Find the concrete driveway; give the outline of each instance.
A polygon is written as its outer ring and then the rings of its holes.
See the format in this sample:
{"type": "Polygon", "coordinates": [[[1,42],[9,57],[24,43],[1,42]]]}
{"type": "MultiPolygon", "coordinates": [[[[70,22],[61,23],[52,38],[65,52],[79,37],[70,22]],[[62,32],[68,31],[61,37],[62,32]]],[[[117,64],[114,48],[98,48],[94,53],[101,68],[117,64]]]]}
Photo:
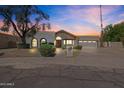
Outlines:
{"type": "Polygon", "coordinates": [[[66,56],[64,51],[59,50],[58,54],[54,57],[39,57],[41,56],[33,57],[12,57],[0,58],[0,87],[124,87],[124,49],[122,48],[115,49],[109,48],[85,48],[80,51],[76,51],[78,52],[75,56],[71,57],[66,56]]]}
{"type": "MultiPolygon", "coordinates": [[[[22,67],[20,66],[25,67],[26,65],[26,67],[30,66],[33,67],[37,66],[36,67],[42,66],[42,64],[67,64],[81,66],[81,65],[84,66],[84,65],[87,66],[95,66],[100,67],[117,68],[124,68],[124,48],[112,49],[114,48],[84,48],[80,51],[76,51],[74,55],[75,56],[69,57],[66,56],[66,51],[61,49],[58,49],[57,51],[57,55],[54,57],[41,57],[39,53],[38,55],[38,52],[35,53],[26,57],[25,55],[29,55],[24,52],[23,51],[20,55],[22,56],[14,57],[9,56],[1,58],[0,59],[0,66],[3,65],[11,65],[17,67],[15,66],[22,67]],[[35,56],[32,55],[36,54],[35,55],[35,56]],[[22,54],[23,53],[25,54],[22,54]]],[[[17,54],[19,54],[18,52],[17,54]]]]}

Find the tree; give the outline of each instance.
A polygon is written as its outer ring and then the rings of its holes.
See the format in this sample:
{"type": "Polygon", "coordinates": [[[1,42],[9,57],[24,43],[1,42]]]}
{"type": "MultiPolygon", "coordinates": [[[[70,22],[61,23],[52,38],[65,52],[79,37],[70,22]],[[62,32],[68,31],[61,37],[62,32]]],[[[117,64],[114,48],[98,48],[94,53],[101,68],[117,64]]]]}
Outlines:
{"type": "Polygon", "coordinates": [[[40,29],[40,24],[42,20],[49,20],[49,16],[46,14],[36,6],[30,5],[22,5],[24,6],[20,5],[22,6],[17,5],[13,6],[8,6],[4,5],[6,6],[0,6],[0,16],[2,17],[4,25],[1,28],[2,31],[9,31],[11,27],[12,28],[13,28],[16,33],[20,38],[22,42],[20,42],[24,45],[26,45],[26,37],[31,35],[36,34],[34,33],[40,29]]]}
{"type": "Polygon", "coordinates": [[[109,41],[116,42],[121,41],[121,38],[124,37],[124,22],[123,22],[113,25],[112,24],[105,27],[104,29],[104,33],[103,38],[104,36],[103,40],[108,42],[109,41]]]}
{"type": "Polygon", "coordinates": [[[111,41],[112,35],[111,33],[113,32],[113,27],[111,23],[110,25],[108,25],[104,28],[103,33],[103,41],[108,41],[106,42],[111,41]]]}

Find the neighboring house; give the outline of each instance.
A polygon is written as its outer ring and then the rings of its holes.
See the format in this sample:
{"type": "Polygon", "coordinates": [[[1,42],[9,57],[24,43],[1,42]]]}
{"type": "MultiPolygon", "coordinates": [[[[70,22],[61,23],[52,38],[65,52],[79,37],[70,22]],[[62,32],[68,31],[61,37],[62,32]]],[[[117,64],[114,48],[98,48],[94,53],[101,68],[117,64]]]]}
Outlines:
{"type": "Polygon", "coordinates": [[[29,43],[31,48],[39,48],[42,43],[49,43],[54,45],[58,48],[60,48],[64,46],[70,46],[70,45],[72,46],[81,45],[85,47],[85,46],[88,47],[97,47],[99,46],[98,42],[99,44],[99,37],[97,36],[76,36],[70,33],[63,30],[61,30],[57,32],[49,32],[45,31],[41,32],[37,32],[34,36],[35,37],[30,38],[32,37],[26,39],[26,42],[29,43]]]}
{"type": "Polygon", "coordinates": [[[0,46],[1,50],[3,48],[16,48],[17,46],[16,47],[16,42],[20,41],[19,40],[19,38],[9,34],[7,34],[0,32],[0,46]]]}

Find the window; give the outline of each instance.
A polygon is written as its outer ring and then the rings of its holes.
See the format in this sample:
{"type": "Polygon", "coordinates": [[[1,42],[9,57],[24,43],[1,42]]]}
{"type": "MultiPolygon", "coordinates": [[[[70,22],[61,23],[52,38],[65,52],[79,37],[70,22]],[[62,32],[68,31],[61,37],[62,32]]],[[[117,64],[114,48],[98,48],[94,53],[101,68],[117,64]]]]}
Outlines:
{"type": "Polygon", "coordinates": [[[62,40],[62,38],[58,36],[57,35],[56,40],[62,40]]]}
{"type": "Polygon", "coordinates": [[[82,41],[86,43],[88,41],[82,41]]]}
{"type": "Polygon", "coordinates": [[[93,41],[88,41],[88,43],[91,43],[93,41]]]}
{"type": "Polygon", "coordinates": [[[73,44],[72,40],[67,40],[67,44],[73,44]]]}
{"type": "Polygon", "coordinates": [[[33,39],[32,42],[32,47],[35,47],[33,48],[37,47],[37,39],[33,39]]]}
{"type": "Polygon", "coordinates": [[[94,43],[96,43],[96,41],[91,41],[94,43]]]}
{"type": "Polygon", "coordinates": [[[79,43],[82,43],[82,41],[79,41],[79,43]]]}
{"type": "Polygon", "coordinates": [[[74,40],[65,40],[63,41],[64,45],[74,45],[74,40]]]}
{"type": "Polygon", "coordinates": [[[46,43],[47,43],[47,40],[44,38],[41,39],[41,44],[46,43]]]}

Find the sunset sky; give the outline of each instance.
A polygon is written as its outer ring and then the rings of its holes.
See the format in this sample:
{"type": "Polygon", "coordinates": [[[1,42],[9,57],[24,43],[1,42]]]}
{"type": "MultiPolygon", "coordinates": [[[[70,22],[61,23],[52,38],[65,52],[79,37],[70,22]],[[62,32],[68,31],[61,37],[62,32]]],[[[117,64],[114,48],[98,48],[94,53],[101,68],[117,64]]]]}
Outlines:
{"type": "MultiPolygon", "coordinates": [[[[50,21],[52,29],[50,30],[54,31],[58,31],[62,29],[77,35],[99,35],[100,33],[100,19],[99,6],[93,5],[61,5],[43,5],[45,6],[41,5],[43,6],[38,6],[40,9],[47,13],[50,17],[50,21]]],[[[109,6],[105,5],[107,6],[102,6],[103,14],[103,26],[105,27],[106,25],[120,22],[124,20],[124,6],[120,6],[114,5],[116,6],[112,5],[109,6]]],[[[0,23],[1,25],[1,21],[0,23]]]]}
{"type": "MultiPolygon", "coordinates": [[[[78,35],[98,35],[100,32],[100,21],[99,6],[91,5],[80,5],[82,6],[76,5],[71,6],[69,5],[64,6],[56,5],[54,6],[39,6],[42,10],[50,15],[50,22],[52,26],[52,30],[57,31],[61,29],[63,29],[67,31],[71,32],[78,35]]],[[[102,6],[103,14],[103,23],[104,27],[109,24],[116,23],[120,22],[124,20],[124,6],[115,6],[109,5],[111,6],[102,6]]]]}

